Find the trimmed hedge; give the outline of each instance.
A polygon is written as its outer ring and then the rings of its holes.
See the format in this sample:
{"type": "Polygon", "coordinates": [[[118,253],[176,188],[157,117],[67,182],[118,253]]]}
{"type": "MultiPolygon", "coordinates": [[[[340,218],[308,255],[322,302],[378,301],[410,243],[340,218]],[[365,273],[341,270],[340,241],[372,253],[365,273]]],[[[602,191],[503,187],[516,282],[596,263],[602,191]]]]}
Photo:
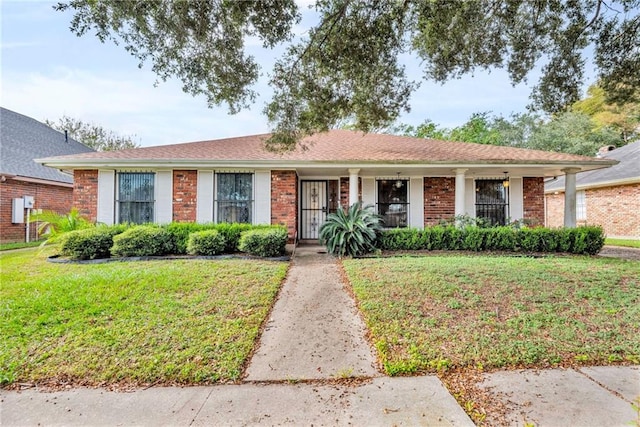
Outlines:
{"type": "Polygon", "coordinates": [[[111,252],[114,256],[123,257],[150,256],[158,256],[175,253],[175,246],[172,235],[166,229],[155,226],[146,225],[132,227],[120,234],[114,236],[111,252]]]}
{"type": "Polygon", "coordinates": [[[287,230],[283,227],[279,226],[270,226],[269,228],[248,230],[242,233],[239,241],[238,248],[241,252],[245,252],[255,256],[266,257],[274,257],[284,255],[288,236],[287,230]]]}
{"type": "Polygon", "coordinates": [[[61,240],[60,247],[61,254],[67,256],[75,260],[85,260],[107,258],[111,256],[110,250],[113,244],[113,237],[123,232],[127,229],[127,225],[115,225],[111,226],[99,225],[100,226],[90,228],[72,231],[64,234],[61,240]]]}
{"type": "Polygon", "coordinates": [[[574,228],[565,228],[551,229],[539,227],[535,228],[521,228],[501,227],[485,228],[470,226],[459,228],[452,226],[432,226],[423,230],[410,228],[387,230],[383,232],[378,242],[379,249],[391,251],[412,250],[453,250],[490,251],[494,250],[520,252],[563,252],[567,253],[595,255],[603,248],[605,236],[601,227],[589,226],[574,228]]]}
{"type": "Polygon", "coordinates": [[[224,252],[226,242],[225,241],[224,236],[214,229],[197,231],[190,234],[188,238],[187,246],[186,250],[189,255],[196,255],[213,256],[224,252]]]}
{"type": "Polygon", "coordinates": [[[174,246],[175,246],[175,254],[180,255],[188,254],[187,247],[190,234],[201,231],[215,229],[217,224],[209,223],[205,224],[186,222],[173,222],[161,227],[165,229],[171,234],[174,246]]]}

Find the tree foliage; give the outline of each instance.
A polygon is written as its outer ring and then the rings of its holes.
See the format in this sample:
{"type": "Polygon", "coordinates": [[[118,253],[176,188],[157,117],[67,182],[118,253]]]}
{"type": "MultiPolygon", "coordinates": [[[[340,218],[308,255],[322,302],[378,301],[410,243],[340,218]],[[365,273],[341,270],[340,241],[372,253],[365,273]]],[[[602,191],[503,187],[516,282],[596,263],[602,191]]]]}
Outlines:
{"type": "Polygon", "coordinates": [[[410,56],[421,61],[425,79],[441,82],[481,69],[506,68],[513,84],[523,82],[534,68],[542,67],[542,75],[532,95],[534,105],[548,112],[561,112],[578,99],[586,64],[585,50],[592,45],[598,75],[611,101],[620,102],[635,98],[640,84],[640,0],[528,0],[450,0],[446,1],[316,0],[315,9],[318,21],[302,38],[293,40],[293,26],[300,21],[301,14],[294,0],[239,1],[234,0],[204,1],[68,0],[56,4],[56,9],[74,11],[70,29],[79,36],[94,32],[101,41],[110,40],[120,43],[143,64],[148,61],[160,79],[180,78],[187,93],[205,96],[210,106],[226,104],[233,114],[256,99],[253,87],[261,70],[255,59],[244,51],[247,37],[258,38],[266,49],[286,44],[286,52],[275,64],[269,79],[275,94],[264,110],[276,132],[271,142],[276,147],[291,148],[301,136],[333,127],[346,118],[351,118],[358,130],[369,131],[387,126],[409,108],[409,97],[419,83],[408,80],[402,61],[410,56]]]}
{"type": "Polygon", "coordinates": [[[626,144],[640,137],[640,99],[634,102],[628,102],[621,105],[615,103],[607,102],[607,95],[605,89],[598,85],[591,85],[587,92],[587,97],[578,101],[572,105],[571,110],[572,111],[588,115],[599,129],[608,127],[620,133],[622,140],[626,144]]]}
{"type": "Polygon", "coordinates": [[[139,147],[138,143],[134,142],[133,136],[124,135],[119,135],[112,131],[104,129],[102,126],[92,123],[87,122],[67,116],[63,116],[56,122],[46,119],[45,124],[62,132],[67,131],[70,137],[97,151],[112,151],[139,147]]]}
{"type": "Polygon", "coordinates": [[[416,127],[401,125],[393,129],[393,133],[400,133],[408,136],[516,147],[594,156],[600,147],[609,145],[620,146],[625,144],[619,133],[611,127],[599,127],[587,114],[576,112],[567,112],[558,114],[546,121],[536,114],[512,114],[508,119],[501,116],[491,116],[488,112],[473,114],[467,122],[460,126],[452,128],[441,127],[429,120],[416,127]]]}

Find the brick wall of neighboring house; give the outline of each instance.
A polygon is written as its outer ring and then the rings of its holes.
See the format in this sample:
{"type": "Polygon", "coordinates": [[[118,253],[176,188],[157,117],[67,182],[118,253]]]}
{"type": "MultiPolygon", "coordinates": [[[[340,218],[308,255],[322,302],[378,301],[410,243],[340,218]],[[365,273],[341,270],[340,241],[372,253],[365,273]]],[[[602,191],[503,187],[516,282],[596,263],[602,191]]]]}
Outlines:
{"type": "MultiPolygon", "coordinates": [[[[640,238],[640,183],[624,185],[589,189],[585,189],[586,213],[586,220],[577,221],[577,225],[598,225],[602,226],[607,236],[611,237],[640,238]]],[[[551,227],[562,227],[564,220],[564,191],[557,194],[547,194],[545,198],[546,202],[546,226],[551,227]]]]}
{"type": "Polygon", "coordinates": [[[442,219],[448,220],[455,216],[455,178],[443,177],[424,177],[424,226],[435,225],[442,219]]]}
{"type": "Polygon", "coordinates": [[[537,226],[541,226],[545,224],[545,211],[544,188],[544,178],[540,177],[525,177],[523,180],[523,217],[525,221],[531,225],[537,226]]]}
{"type": "Polygon", "coordinates": [[[73,207],[77,208],[80,215],[92,222],[97,222],[97,216],[98,184],[98,170],[74,170],[74,176],[73,199],[73,207]]]}
{"type": "MultiPolygon", "coordinates": [[[[26,196],[30,196],[34,197],[34,209],[50,210],[62,214],[66,214],[71,210],[72,204],[72,188],[68,186],[28,182],[9,178],[4,182],[0,183],[0,243],[20,242],[24,242],[26,238],[26,224],[27,216],[25,210],[25,223],[12,224],[12,199],[26,196]]],[[[29,228],[30,230],[30,240],[35,240],[38,238],[37,233],[37,224],[31,224],[29,228]]]]}
{"type": "Polygon", "coordinates": [[[278,170],[271,170],[271,223],[283,225],[287,227],[290,241],[294,239],[297,230],[298,208],[298,181],[296,171],[278,170]]]}
{"type": "MultiPolygon", "coordinates": [[[[349,201],[349,177],[341,177],[339,187],[340,185],[340,207],[347,208],[350,206],[349,201]]],[[[359,176],[358,181],[359,188],[358,191],[358,200],[362,201],[362,180],[359,176]]]]}
{"type": "Polygon", "coordinates": [[[173,170],[173,221],[178,222],[196,222],[197,191],[197,170],[173,170]]]}
{"type": "Polygon", "coordinates": [[[560,192],[556,194],[545,194],[545,226],[552,228],[562,227],[564,223],[564,192],[560,192]]]}

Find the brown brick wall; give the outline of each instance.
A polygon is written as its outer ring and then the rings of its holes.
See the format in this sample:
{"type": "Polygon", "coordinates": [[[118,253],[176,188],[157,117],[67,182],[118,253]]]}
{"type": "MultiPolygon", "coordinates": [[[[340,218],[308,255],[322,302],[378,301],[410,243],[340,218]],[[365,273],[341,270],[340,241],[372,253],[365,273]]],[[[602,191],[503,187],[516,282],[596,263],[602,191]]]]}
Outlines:
{"type": "Polygon", "coordinates": [[[455,178],[443,177],[424,177],[424,226],[435,225],[442,219],[450,219],[455,216],[455,178]]]}
{"type": "Polygon", "coordinates": [[[606,234],[611,237],[623,237],[640,238],[640,183],[633,184],[601,188],[586,190],[586,210],[587,218],[586,222],[591,225],[599,225],[603,227],[606,234]]]}
{"type": "MultiPolygon", "coordinates": [[[[350,206],[349,201],[349,177],[340,177],[340,206],[344,208],[348,208],[350,206]]],[[[358,200],[362,201],[362,180],[359,176],[358,181],[359,188],[358,191],[358,200]]]]}
{"type": "MultiPolygon", "coordinates": [[[[640,238],[640,183],[626,185],[589,189],[585,190],[586,208],[586,220],[577,221],[577,225],[597,225],[602,226],[607,236],[612,237],[640,238]]],[[[564,220],[564,191],[557,194],[546,194],[546,225],[550,227],[562,227],[564,220]]]]}
{"type": "Polygon", "coordinates": [[[563,192],[556,194],[549,194],[545,195],[546,212],[545,215],[545,226],[552,228],[562,227],[564,223],[564,193],[563,192]]]}
{"type": "MultiPolygon", "coordinates": [[[[26,196],[30,196],[34,197],[34,209],[50,210],[62,214],[66,214],[71,210],[72,204],[72,188],[62,186],[28,182],[8,178],[5,182],[0,183],[0,243],[20,242],[24,242],[26,237],[26,223],[18,224],[12,224],[12,199],[26,196]]],[[[37,224],[31,224],[30,229],[30,240],[35,240],[38,238],[37,233],[37,224]]],[[[25,211],[25,221],[27,220],[25,211]]]]}
{"type": "Polygon", "coordinates": [[[525,177],[523,180],[523,217],[530,225],[539,226],[544,225],[545,221],[544,178],[540,177],[525,177]]]}
{"type": "Polygon", "coordinates": [[[283,225],[287,227],[290,240],[293,240],[297,230],[298,204],[298,181],[296,171],[278,170],[271,170],[271,223],[283,225]]]}
{"type": "Polygon", "coordinates": [[[81,216],[82,216],[92,222],[97,222],[97,216],[98,182],[98,170],[74,170],[74,177],[73,200],[73,207],[77,208],[81,216]]]}
{"type": "Polygon", "coordinates": [[[178,222],[196,222],[197,191],[197,170],[173,170],[173,221],[178,222]]]}

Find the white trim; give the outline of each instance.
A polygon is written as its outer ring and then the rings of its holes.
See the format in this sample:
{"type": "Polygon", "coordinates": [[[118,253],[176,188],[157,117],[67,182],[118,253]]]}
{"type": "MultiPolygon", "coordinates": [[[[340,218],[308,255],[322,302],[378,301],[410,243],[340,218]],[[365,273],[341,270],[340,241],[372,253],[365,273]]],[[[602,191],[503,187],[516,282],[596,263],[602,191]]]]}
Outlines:
{"type": "Polygon", "coordinates": [[[155,201],[154,213],[155,211],[155,222],[159,224],[167,224],[173,221],[173,170],[160,170],[155,173],[154,191],[155,201]]]}
{"type": "Polygon", "coordinates": [[[510,221],[518,221],[524,219],[524,203],[523,182],[523,178],[519,177],[509,177],[509,217],[510,221]]]}
{"type": "Polygon", "coordinates": [[[254,184],[252,190],[254,194],[254,201],[253,224],[271,224],[271,170],[266,171],[254,171],[254,184]]]}
{"type": "Polygon", "coordinates": [[[196,212],[196,222],[201,223],[209,223],[213,222],[214,205],[214,171],[210,170],[199,170],[197,178],[197,189],[196,212]]]}
{"type": "Polygon", "coordinates": [[[411,227],[420,229],[424,228],[424,177],[411,177],[409,181],[409,218],[408,225],[411,227]]]}
{"type": "Polygon", "coordinates": [[[115,218],[115,189],[116,185],[115,172],[114,170],[98,170],[97,204],[97,222],[109,225],[114,224],[115,218]]]}

